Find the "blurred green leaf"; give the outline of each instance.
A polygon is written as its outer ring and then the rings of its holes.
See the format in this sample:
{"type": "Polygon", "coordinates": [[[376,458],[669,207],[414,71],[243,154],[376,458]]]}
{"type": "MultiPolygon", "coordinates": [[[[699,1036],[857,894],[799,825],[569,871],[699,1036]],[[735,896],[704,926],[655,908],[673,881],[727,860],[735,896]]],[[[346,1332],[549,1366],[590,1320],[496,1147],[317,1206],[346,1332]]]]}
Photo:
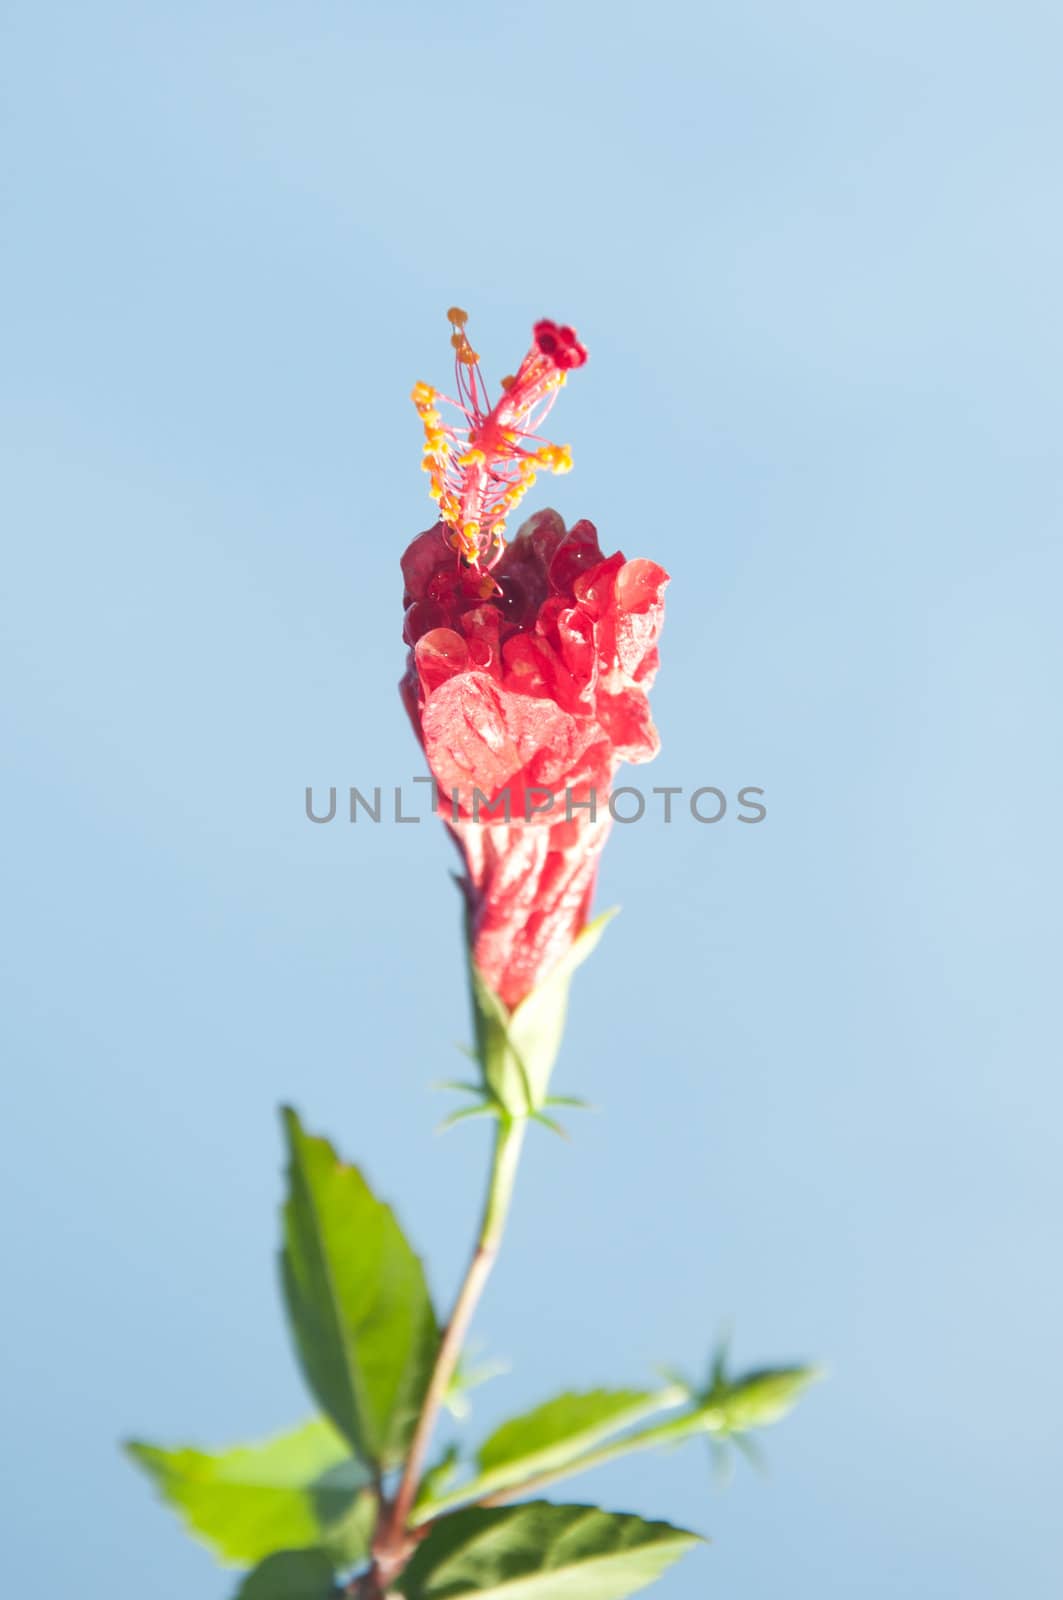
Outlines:
{"type": "Polygon", "coordinates": [[[152,1479],[162,1499],[178,1513],[191,1532],[206,1542],[221,1560],[245,1566],[281,1548],[292,1549],[326,1544],[351,1565],[365,1556],[369,1541],[358,1530],[375,1515],[375,1495],[365,1493],[370,1477],[365,1467],[351,1456],[349,1446],[327,1421],[318,1418],[294,1430],[262,1442],[211,1453],[189,1448],[166,1449],[135,1441],[126,1446],[129,1455],[152,1479]]]}
{"type": "Polygon", "coordinates": [[[653,1582],[674,1561],[700,1541],[697,1536],[663,1523],[603,1511],[593,1507],[533,1502],[505,1509],[470,1508],[435,1522],[399,1581],[404,1600],[459,1600],[477,1595],[482,1600],[620,1600],[653,1582]]]}
{"type": "Polygon", "coordinates": [[[360,1565],[369,1558],[379,1510],[378,1498],[375,1491],[365,1490],[356,1500],[345,1517],[340,1521],[325,1528],[321,1544],[325,1552],[334,1559],[337,1567],[348,1568],[360,1565]]]}
{"type": "Polygon", "coordinates": [[[234,1600],[330,1600],[338,1591],[334,1581],[333,1563],[324,1552],[312,1550],[281,1551],[270,1556],[245,1578],[234,1600]]]}
{"type": "Polygon", "coordinates": [[[504,1423],[483,1442],[478,1455],[479,1479],[485,1494],[558,1468],[597,1446],[602,1441],[675,1402],[666,1394],[662,1405],[661,1393],[629,1390],[598,1390],[566,1393],[504,1423]]]}
{"type": "Polygon", "coordinates": [[[423,1488],[417,1504],[416,1520],[421,1523],[454,1506],[527,1484],[537,1488],[542,1476],[561,1476],[580,1470],[583,1457],[591,1457],[598,1446],[642,1420],[686,1402],[686,1392],[678,1387],[652,1392],[629,1390],[605,1390],[566,1393],[501,1425],[480,1447],[474,1476],[453,1487],[423,1488]]]}
{"type": "Polygon", "coordinates": [[[460,1450],[456,1444],[450,1443],[437,1460],[424,1474],[419,1485],[415,1506],[432,1502],[445,1491],[456,1475],[460,1461],[460,1450]]]}
{"type": "Polygon", "coordinates": [[[305,1134],[294,1110],[283,1112],[290,1153],[290,1188],[284,1214],[282,1274],[289,1317],[304,1376],[320,1404],[362,1458],[380,1468],[395,1466],[403,1459],[430,1374],[439,1335],[421,1263],[408,1244],[391,1210],[375,1198],[359,1171],[340,1162],[328,1141],[305,1134]]]}

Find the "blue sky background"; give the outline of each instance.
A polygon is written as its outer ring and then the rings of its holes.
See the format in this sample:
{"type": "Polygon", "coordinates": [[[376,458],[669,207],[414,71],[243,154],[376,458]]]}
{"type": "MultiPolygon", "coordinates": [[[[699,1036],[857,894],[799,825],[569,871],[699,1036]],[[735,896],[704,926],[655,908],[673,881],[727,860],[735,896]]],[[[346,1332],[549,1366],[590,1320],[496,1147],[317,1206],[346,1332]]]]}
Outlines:
{"type": "Polygon", "coordinates": [[[395,1200],[446,1302],[466,1252],[486,1155],[481,1128],[432,1137],[466,1021],[449,847],[438,827],[310,827],[303,787],[397,782],[422,769],[398,701],[401,548],[429,519],[410,384],[450,381],[445,307],[462,302],[492,380],[517,362],[537,315],[573,320],[593,352],[554,417],[577,468],[528,502],[595,519],[605,545],[658,559],[674,574],[655,706],[665,748],[648,782],[767,789],[763,826],[646,823],[614,833],[599,898],[624,910],[579,981],[558,1086],[599,1103],[571,1143],[532,1141],[506,1252],[476,1329],[514,1371],[478,1396],[477,1430],[567,1384],[640,1383],[658,1360],[697,1367],[728,1320],[740,1361],[824,1358],[832,1376],[766,1444],[771,1470],[716,1491],[700,1450],[615,1466],[572,1492],[707,1530],[715,1542],[661,1582],[660,1598],[1046,1600],[1060,1591],[1059,655],[1060,11],[1049,3],[453,4],[5,2],[0,43],[3,356],[0,374],[4,811],[4,1577],[10,1592],[112,1600],[225,1600],[234,1586],[159,1508],[115,1448],[122,1434],[208,1443],[264,1434],[305,1413],[273,1280],[281,1163],[275,1103],[290,1098],[395,1200]]]}

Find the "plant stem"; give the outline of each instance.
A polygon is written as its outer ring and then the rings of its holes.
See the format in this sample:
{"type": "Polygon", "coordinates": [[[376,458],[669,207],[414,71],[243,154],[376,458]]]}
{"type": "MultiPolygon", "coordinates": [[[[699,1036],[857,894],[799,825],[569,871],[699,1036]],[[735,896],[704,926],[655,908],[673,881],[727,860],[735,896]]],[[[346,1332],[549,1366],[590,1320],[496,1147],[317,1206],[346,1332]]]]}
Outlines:
{"type": "Polygon", "coordinates": [[[423,1470],[431,1435],[455,1371],[468,1328],[498,1253],[511,1201],[518,1163],[526,1128],[526,1119],[499,1115],[487,1193],[477,1242],[441,1341],[401,1479],[379,1549],[398,1548],[406,1541],[410,1515],[423,1470]]]}

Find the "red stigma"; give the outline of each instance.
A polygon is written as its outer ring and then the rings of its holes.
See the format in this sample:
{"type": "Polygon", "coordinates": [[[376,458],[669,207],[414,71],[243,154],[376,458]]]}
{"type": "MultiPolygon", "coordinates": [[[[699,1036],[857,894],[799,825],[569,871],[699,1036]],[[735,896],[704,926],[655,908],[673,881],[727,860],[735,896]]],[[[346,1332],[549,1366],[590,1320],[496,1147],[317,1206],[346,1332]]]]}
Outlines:
{"type": "Polygon", "coordinates": [[[533,334],[536,347],[543,356],[552,361],[559,370],[568,371],[583,365],[588,360],[588,352],[580,341],[573,328],[567,325],[559,325],[549,319],[543,319],[535,324],[533,334]]]}

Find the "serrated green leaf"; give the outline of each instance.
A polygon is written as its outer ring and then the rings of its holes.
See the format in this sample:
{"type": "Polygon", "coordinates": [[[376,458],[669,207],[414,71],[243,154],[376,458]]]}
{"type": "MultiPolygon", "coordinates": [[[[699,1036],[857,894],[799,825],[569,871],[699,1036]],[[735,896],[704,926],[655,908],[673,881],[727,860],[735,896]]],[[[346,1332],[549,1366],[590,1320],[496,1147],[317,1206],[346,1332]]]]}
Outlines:
{"type": "Polygon", "coordinates": [[[509,1012],[484,979],[470,956],[470,983],[477,1048],[487,1092],[507,1114],[515,1117],[541,1112],[547,1100],[549,1079],[561,1045],[572,973],[594,949],[614,911],[606,911],[585,928],[562,959],[539,986],[509,1012]]]}
{"type": "Polygon", "coordinates": [[[236,1600],[329,1600],[337,1593],[332,1562],[324,1552],[314,1550],[281,1551],[269,1556],[246,1578],[237,1592],[236,1600]]]}
{"type": "Polygon", "coordinates": [[[398,1583],[405,1600],[537,1600],[622,1600],[655,1580],[674,1561],[700,1541],[697,1536],[664,1523],[604,1511],[588,1506],[533,1502],[505,1509],[471,1508],[435,1522],[398,1583]]]}
{"type": "MultiPolygon", "coordinates": [[[[166,1449],[135,1441],[126,1446],[129,1455],[152,1479],[162,1499],[178,1513],[190,1531],[204,1541],[221,1560],[245,1566],[281,1548],[296,1549],[329,1543],[346,1557],[351,1550],[360,1497],[370,1482],[367,1469],[351,1457],[349,1446],[325,1419],[316,1419],[299,1428],[265,1441],[210,1454],[193,1448],[166,1449]]],[[[366,1554],[355,1539],[352,1564],[366,1554]]],[[[376,1498],[369,1494],[370,1516],[376,1498]]]]}
{"type": "Polygon", "coordinates": [[[340,1162],[328,1141],[305,1134],[294,1111],[284,1111],[290,1155],[290,1187],[284,1214],[282,1277],[290,1322],[303,1372],[320,1405],[364,1460],[385,1469],[403,1459],[429,1378],[439,1335],[422,1267],[390,1209],[375,1198],[359,1171],[340,1162]]]}

